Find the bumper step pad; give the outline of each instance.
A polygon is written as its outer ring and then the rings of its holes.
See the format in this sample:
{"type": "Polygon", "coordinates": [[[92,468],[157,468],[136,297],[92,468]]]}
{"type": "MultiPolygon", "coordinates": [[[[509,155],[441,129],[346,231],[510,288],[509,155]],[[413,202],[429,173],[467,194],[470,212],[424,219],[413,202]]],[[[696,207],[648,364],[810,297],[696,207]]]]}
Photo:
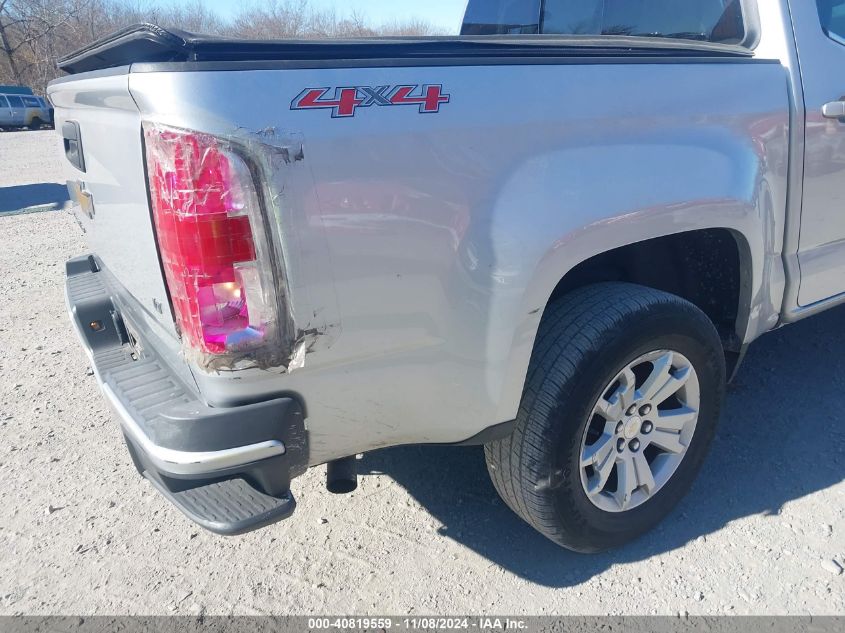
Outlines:
{"type": "Polygon", "coordinates": [[[230,407],[210,407],[158,354],[150,332],[141,351],[130,348],[124,318],[112,297],[120,294],[92,256],[83,256],[67,261],[66,297],[71,320],[89,356],[97,381],[120,422],[135,467],[154,487],[190,519],[212,532],[227,535],[244,533],[290,517],[296,506],[290,491],[290,479],[305,471],[307,464],[307,436],[301,404],[289,397],[230,407]]]}
{"type": "Polygon", "coordinates": [[[256,489],[244,479],[239,477],[188,487],[196,482],[168,480],[171,485],[149,471],[143,474],[156,488],[159,492],[175,505],[190,519],[210,531],[224,535],[235,535],[257,529],[286,518],[291,515],[295,508],[295,501],[290,493],[280,497],[271,496],[256,489]]]}

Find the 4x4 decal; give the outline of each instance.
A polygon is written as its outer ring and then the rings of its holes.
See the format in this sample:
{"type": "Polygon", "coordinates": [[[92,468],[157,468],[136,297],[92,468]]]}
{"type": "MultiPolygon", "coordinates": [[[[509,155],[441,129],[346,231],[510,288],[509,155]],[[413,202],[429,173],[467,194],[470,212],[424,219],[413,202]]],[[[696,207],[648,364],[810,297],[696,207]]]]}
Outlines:
{"type": "Polygon", "coordinates": [[[332,109],[331,118],[354,117],[358,108],[374,106],[418,105],[420,113],[438,113],[442,105],[450,102],[450,95],[444,93],[442,85],[396,85],[325,88],[309,88],[300,93],[291,103],[291,110],[322,109],[332,109]]]}

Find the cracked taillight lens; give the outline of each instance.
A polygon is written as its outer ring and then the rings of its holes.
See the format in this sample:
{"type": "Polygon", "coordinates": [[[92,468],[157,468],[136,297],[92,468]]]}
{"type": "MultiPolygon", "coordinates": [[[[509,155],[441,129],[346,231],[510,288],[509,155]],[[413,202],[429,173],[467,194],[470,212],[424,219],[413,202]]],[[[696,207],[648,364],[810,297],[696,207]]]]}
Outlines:
{"type": "Polygon", "coordinates": [[[223,141],[209,135],[145,123],[144,131],[150,192],[158,245],[177,323],[185,346],[203,354],[217,355],[251,351],[277,337],[278,310],[269,255],[269,246],[253,178],[245,161],[223,141]]]}

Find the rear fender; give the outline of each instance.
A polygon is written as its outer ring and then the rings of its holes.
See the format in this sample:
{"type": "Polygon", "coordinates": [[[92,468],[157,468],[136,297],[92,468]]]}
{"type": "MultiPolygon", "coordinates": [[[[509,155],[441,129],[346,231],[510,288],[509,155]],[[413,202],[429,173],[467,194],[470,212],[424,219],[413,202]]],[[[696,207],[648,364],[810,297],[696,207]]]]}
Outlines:
{"type": "MultiPolygon", "coordinates": [[[[738,242],[742,270],[740,308],[735,330],[742,341],[749,341],[775,326],[785,283],[780,253],[785,205],[785,164],[773,167],[765,159],[770,147],[749,143],[748,138],[721,131],[691,129],[673,134],[671,139],[653,139],[568,148],[531,158],[514,171],[501,190],[492,219],[492,245],[508,244],[506,256],[524,260],[506,268],[525,271],[524,294],[512,302],[513,315],[499,309],[498,318],[511,319],[517,324],[506,362],[499,419],[511,419],[517,411],[540,319],[555,288],[571,269],[595,256],[629,244],[693,230],[722,228],[730,230],[738,242]],[[538,213],[527,222],[525,213],[515,209],[531,209],[538,213]],[[563,182],[549,176],[553,174],[570,174],[563,182]]],[[[784,134],[774,134],[768,144],[786,144],[784,134]]]]}

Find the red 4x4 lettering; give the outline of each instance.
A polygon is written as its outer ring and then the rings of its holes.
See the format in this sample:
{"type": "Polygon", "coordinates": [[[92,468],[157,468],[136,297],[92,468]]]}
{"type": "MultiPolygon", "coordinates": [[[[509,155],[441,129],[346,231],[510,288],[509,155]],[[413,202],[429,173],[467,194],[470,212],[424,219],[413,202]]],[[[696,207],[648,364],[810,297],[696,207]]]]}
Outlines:
{"type": "Polygon", "coordinates": [[[332,108],[332,117],[349,117],[354,116],[356,107],[362,104],[364,100],[358,97],[358,88],[343,88],[335,89],[333,98],[325,98],[326,93],[330,91],[329,87],[321,89],[310,89],[303,92],[292,104],[292,109],[309,109],[332,108]]]}
{"type": "Polygon", "coordinates": [[[382,86],[368,86],[325,88],[309,88],[300,93],[291,103],[291,110],[322,109],[332,109],[332,118],[355,117],[358,108],[366,108],[374,106],[418,105],[420,113],[438,113],[442,105],[450,102],[450,95],[444,93],[441,85],[384,85],[382,86]]]}
{"type": "Polygon", "coordinates": [[[450,95],[446,95],[442,94],[442,87],[438,85],[423,86],[420,96],[413,96],[419,86],[400,86],[396,87],[389,98],[392,105],[397,105],[420,104],[419,113],[435,113],[439,111],[441,104],[450,102],[450,95]]]}

